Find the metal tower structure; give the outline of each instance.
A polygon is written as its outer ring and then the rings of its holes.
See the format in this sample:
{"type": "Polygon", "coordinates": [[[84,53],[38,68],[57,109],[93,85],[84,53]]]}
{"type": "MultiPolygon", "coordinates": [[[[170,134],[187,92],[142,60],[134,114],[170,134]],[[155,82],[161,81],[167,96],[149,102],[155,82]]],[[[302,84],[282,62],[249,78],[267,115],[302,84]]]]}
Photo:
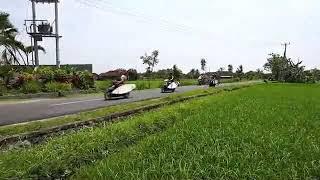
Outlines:
{"type": "Polygon", "coordinates": [[[58,6],[59,0],[30,0],[32,4],[32,20],[25,20],[25,24],[27,33],[30,35],[31,39],[31,44],[34,48],[32,52],[32,59],[35,63],[36,68],[37,67],[39,66],[38,45],[38,41],[42,41],[43,38],[55,38],[56,40],[56,66],[60,68],[60,61],[59,44],[59,40],[62,36],[59,35],[59,21],[58,6]],[[55,18],[54,25],[55,29],[53,32],[53,28],[52,25],[47,21],[49,20],[41,20],[36,18],[36,4],[38,3],[47,3],[49,4],[54,3],[55,5],[55,18]]]}

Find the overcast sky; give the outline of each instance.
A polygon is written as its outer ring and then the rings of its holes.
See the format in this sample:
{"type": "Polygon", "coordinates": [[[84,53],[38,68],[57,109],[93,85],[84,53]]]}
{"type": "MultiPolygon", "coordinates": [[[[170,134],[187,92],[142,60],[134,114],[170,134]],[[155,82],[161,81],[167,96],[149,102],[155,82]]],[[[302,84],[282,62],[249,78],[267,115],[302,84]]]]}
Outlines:
{"type": "MultiPolygon", "coordinates": [[[[214,71],[221,67],[225,67],[229,64],[236,66],[243,64],[245,71],[254,70],[263,66],[269,53],[283,53],[282,42],[291,42],[288,51],[288,56],[296,60],[300,58],[308,68],[320,67],[320,43],[320,0],[156,0],[60,0],[60,31],[62,36],[61,43],[61,60],[63,64],[82,63],[93,63],[94,71],[98,73],[117,68],[135,68],[143,72],[145,68],[138,58],[146,52],[150,53],[157,48],[160,52],[160,62],[156,69],[172,67],[176,63],[185,73],[192,68],[200,68],[200,58],[206,58],[208,62],[208,70],[214,71]]],[[[24,19],[31,19],[31,3],[27,0],[0,0],[0,10],[11,14],[10,19],[20,31],[19,38],[29,44],[30,40],[24,32],[24,19]]],[[[40,64],[55,64],[55,39],[46,39],[40,44],[48,50],[46,55],[41,54],[40,64]]],[[[38,19],[49,19],[50,23],[54,21],[54,7],[46,4],[37,4],[38,19]]]]}

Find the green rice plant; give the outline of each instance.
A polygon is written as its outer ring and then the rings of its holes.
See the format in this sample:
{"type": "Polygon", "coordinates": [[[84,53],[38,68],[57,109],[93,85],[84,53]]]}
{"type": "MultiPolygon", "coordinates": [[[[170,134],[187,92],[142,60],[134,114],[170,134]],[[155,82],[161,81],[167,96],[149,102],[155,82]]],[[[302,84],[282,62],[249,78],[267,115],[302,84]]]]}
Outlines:
{"type": "Polygon", "coordinates": [[[320,101],[320,86],[296,85],[262,85],[230,93],[224,96],[214,96],[202,101],[200,111],[198,105],[191,103],[196,109],[190,108],[192,115],[186,113],[182,121],[176,121],[173,126],[163,133],[149,136],[137,144],[110,156],[89,166],[85,166],[79,169],[77,174],[73,175],[73,179],[84,179],[88,178],[99,179],[220,179],[311,179],[320,176],[320,142],[319,138],[320,132],[319,120],[320,114],[320,106],[316,106],[320,101]]]}

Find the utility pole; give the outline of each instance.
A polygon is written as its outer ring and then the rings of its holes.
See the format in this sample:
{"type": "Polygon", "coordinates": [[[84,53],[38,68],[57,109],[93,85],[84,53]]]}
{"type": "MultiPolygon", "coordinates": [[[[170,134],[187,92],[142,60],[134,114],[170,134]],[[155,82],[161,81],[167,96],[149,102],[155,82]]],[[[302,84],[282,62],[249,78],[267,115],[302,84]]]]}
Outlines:
{"type": "Polygon", "coordinates": [[[59,25],[58,27],[59,23],[58,25],[59,20],[58,22],[59,18],[57,17],[59,17],[58,12],[58,1],[56,1],[55,4],[55,26],[56,42],[56,65],[59,69],[60,67],[60,53],[59,38],[60,40],[59,33],[59,25]]]}
{"type": "MultiPolygon", "coordinates": [[[[32,30],[34,34],[37,32],[36,20],[36,16],[35,1],[32,1],[32,30]]],[[[39,65],[38,47],[38,41],[36,37],[33,37],[34,43],[34,47],[33,45],[34,50],[34,54],[35,66],[38,67],[39,65]]],[[[33,49],[32,50],[33,52],[33,49]]]]}
{"type": "Polygon", "coordinates": [[[281,44],[285,47],[284,52],[284,53],[283,57],[286,58],[287,48],[288,45],[290,45],[290,41],[289,43],[285,43],[281,44]]]}
{"type": "Polygon", "coordinates": [[[31,42],[31,45],[33,45],[34,56],[35,66],[38,67],[40,63],[39,64],[38,45],[38,41],[42,41],[43,38],[55,38],[56,40],[56,65],[59,69],[60,67],[60,50],[59,41],[61,37],[59,34],[59,19],[58,6],[59,0],[30,0],[32,4],[32,20],[25,20],[26,31],[31,37],[33,44],[31,42]],[[36,3],[46,3],[50,4],[54,3],[55,19],[55,30],[53,33],[53,29],[52,24],[50,24],[48,20],[38,19],[36,19],[36,3]]]}

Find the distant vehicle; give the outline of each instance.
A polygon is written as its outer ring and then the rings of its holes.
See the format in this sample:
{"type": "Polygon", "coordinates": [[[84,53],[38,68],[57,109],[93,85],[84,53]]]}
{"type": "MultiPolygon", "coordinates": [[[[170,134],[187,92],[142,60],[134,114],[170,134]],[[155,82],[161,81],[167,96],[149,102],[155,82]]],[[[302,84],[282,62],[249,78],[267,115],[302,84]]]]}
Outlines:
{"type": "Polygon", "coordinates": [[[178,87],[180,83],[178,82],[173,81],[166,79],[165,81],[164,79],[164,84],[162,88],[161,87],[161,92],[163,93],[170,92],[174,92],[177,87],[178,87]]]}
{"type": "Polygon", "coordinates": [[[208,85],[210,81],[210,77],[207,75],[200,75],[198,78],[198,85],[208,85]]]}
{"type": "Polygon", "coordinates": [[[130,94],[130,92],[132,92],[136,87],[136,85],[134,84],[125,84],[123,85],[122,85],[111,91],[107,90],[106,90],[104,94],[105,100],[109,100],[115,97],[116,97],[119,98],[117,97],[129,98],[130,94]]]}
{"type": "Polygon", "coordinates": [[[209,83],[209,87],[216,87],[219,83],[220,82],[216,79],[211,79],[209,83]]]}

